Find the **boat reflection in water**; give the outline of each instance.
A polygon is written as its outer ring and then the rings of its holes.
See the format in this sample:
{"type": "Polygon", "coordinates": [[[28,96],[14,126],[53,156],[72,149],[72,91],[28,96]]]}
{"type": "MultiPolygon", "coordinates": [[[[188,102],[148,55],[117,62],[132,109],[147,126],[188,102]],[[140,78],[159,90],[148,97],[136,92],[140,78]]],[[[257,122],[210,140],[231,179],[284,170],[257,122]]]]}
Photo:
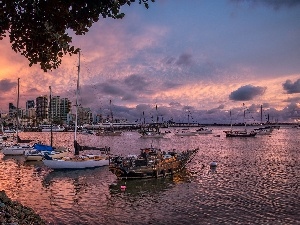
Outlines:
{"type": "Polygon", "coordinates": [[[165,177],[161,177],[156,179],[139,179],[121,180],[119,179],[114,183],[109,186],[111,195],[115,195],[119,193],[124,193],[129,196],[139,196],[143,195],[144,197],[149,196],[153,196],[153,194],[158,194],[159,192],[163,192],[168,190],[172,188],[177,184],[182,183],[186,183],[190,182],[191,175],[188,170],[185,168],[184,169],[177,173],[172,176],[165,177]]]}

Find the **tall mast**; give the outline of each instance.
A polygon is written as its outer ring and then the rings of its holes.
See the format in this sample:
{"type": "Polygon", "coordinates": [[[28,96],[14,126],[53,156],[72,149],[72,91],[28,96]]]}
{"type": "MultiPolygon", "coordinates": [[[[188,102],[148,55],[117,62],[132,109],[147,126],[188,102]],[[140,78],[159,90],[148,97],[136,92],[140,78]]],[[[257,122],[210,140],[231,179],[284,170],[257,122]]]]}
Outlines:
{"type": "Polygon", "coordinates": [[[49,117],[50,121],[50,144],[51,148],[53,144],[53,132],[52,128],[53,130],[52,125],[53,127],[52,120],[52,93],[51,86],[49,86],[50,93],[49,100],[49,113],[50,119],[49,117]]]}
{"type": "Polygon", "coordinates": [[[17,144],[18,142],[18,136],[19,122],[19,116],[18,118],[19,110],[19,82],[20,78],[18,78],[18,82],[17,93],[17,107],[16,112],[17,110],[16,115],[16,119],[17,121],[16,120],[17,127],[16,132],[17,140],[17,144]]]}
{"type": "Polygon", "coordinates": [[[75,118],[75,128],[74,137],[74,141],[77,141],[77,133],[78,117],[78,100],[79,90],[79,86],[80,70],[80,52],[79,50],[79,54],[78,69],[77,85],[76,90],[76,103],[75,118]]]}

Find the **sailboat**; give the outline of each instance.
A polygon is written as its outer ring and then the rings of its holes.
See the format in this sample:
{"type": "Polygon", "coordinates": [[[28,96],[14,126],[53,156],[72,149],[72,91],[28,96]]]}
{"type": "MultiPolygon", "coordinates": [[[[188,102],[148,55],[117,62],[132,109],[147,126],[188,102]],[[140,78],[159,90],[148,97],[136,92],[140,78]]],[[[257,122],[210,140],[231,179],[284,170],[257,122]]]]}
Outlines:
{"type": "Polygon", "coordinates": [[[17,100],[16,117],[16,125],[17,123],[16,136],[17,138],[16,143],[9,146],[4,147],[2,151],[3,154],[6,155],[23,155],[25,151],[32,149],[33,149],[32,146],[28,145],[29,144],[20,145],[19,141],[20,141],[18,134],[19,128],[19,120],[18,116],[19,112],[19,100],[20,96],[19,91],[19,82],[20,78],[18,78],[18,87],[17,100]]]}
{"type": "Polygon", "coordinates": [[[68,155],[68,150],[66,149],[61,148],[57,149],[58,148],[53,147],[53,139],[52,118],[51,101],[52,97],[51,86],[49,86],[50,94],[50,98],[49,96],[50,102],[49,106],[50,116],[51,114],[50,119],[51,122],[50,127],[50,145],[48,145],[40,143],[35,143],[33,146],[33,150],[26,151],[24,154],[25,156],[25,161],[40,161],[44,158],[45,154],[49,155],[52,158],[60,158],[64,157],[68,155]]]}
{"type": "Polygon", "coordinates": [[[195,131],[190,130],[190,124],[189,120],[190,116],[190,111],[188,111],[188,127],[180,129],[175,131],[175,136],[182,136],[180,137],[187,136],[196,136],[197,134],[197,132],[195,131]]]}
{"type": "Polygon", "coordinates": [[[91,154],[83,155],[79,155],[79,151],[83,150],[83,147],[78,144],[77,139],[77,135],[78,113],[78,101],[79,89],[80,67],[80,50],[79,52],[78,73],[77,79],[76,100],[75,122],[74,143],[74,157],[66,157],[59,159],[54,159],[50,156],[46,154],[43,163],[48,167],[55,170],[68,169],[82,169],[100,167],[109,165],[109,158],[107,154],[95,155],[91,154]]]}
{"type": "MultiPolygon", "coordinates": [[[[246,128],[246,122],[244,121],[245,125],[245,129],[243,130],[234,130],[232,129],[232,125],[231,110],[230,112],[231,128],[230,130],[223,131],[226,135],[226,137],[255,137],[257,134],[257,132],[253,130],[249,131],[246,128]]],[[[244,111],[244,119],[245,121],[245,109],[244,111]]]]}

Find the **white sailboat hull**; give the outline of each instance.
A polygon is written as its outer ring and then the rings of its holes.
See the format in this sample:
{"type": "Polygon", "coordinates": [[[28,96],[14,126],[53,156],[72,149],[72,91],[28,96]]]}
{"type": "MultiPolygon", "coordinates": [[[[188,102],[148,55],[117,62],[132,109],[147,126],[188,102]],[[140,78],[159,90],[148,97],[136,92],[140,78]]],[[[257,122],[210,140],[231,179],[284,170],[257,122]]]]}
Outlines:
{"type": "Polygon", "coordinates": [[[48,167],[52,169],[80,169],[93,168],[97,167],[108,166],[109,164],[109,160],[107,159],[103,159],[97,160],[93,159],[81,160],[70,160],[58,159],[55,159],[51,160],[43,160],[43,163],[48,167]]]}
{"type": "Polygon", "coordinates": [[[29,146],[24,146],[15,145],[11,146],[3,148],[2,153],[5,155],[24,155],[25,151],[32,150],[33,150],[33,148],[29,146]]]}

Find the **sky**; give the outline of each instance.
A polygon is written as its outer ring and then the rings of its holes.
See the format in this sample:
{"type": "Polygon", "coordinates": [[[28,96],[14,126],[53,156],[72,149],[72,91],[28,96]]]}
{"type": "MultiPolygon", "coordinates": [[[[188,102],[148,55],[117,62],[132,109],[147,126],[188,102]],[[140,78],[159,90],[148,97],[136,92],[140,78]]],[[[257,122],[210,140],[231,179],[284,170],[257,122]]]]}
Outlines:
{"type": "MultiPolygon", "coordinates": [[[[268,115],[271,122],[300,122],[300,0],[220,0],[216,1],[204,0],[157,0],[147,9],[137,3],[121,8],[126,17],[121,20],[101,19],[93,25],[88,33],[82,36],[73,35],[73,45],[81,49],[80,95],[79,100],[82,107],[88,107],[95,113],[106,115],[111,109],[115,118],[126,119],[131,122],[145,120],[149,122],[158,119],[162,121],[172,120],[176,122],[218,123],[243,122],[245,112],[247,122],[266,122],[268,115]],[[261,105],[263,110],[261,115],[261,105]]],[[[37,64],[30,68],[27,59],[12,50],[8,38],[0,41],[0,112],[8,112],[8,102],[17,103],[17,80],[20,76],[20,107],[25,108],[25,102],[42,95],[49,95],[49,86],[52,86],[52,95],[69,98],[75,102],[78,56],[65,56],[59,69],[44,73],[37,64]]]]}

